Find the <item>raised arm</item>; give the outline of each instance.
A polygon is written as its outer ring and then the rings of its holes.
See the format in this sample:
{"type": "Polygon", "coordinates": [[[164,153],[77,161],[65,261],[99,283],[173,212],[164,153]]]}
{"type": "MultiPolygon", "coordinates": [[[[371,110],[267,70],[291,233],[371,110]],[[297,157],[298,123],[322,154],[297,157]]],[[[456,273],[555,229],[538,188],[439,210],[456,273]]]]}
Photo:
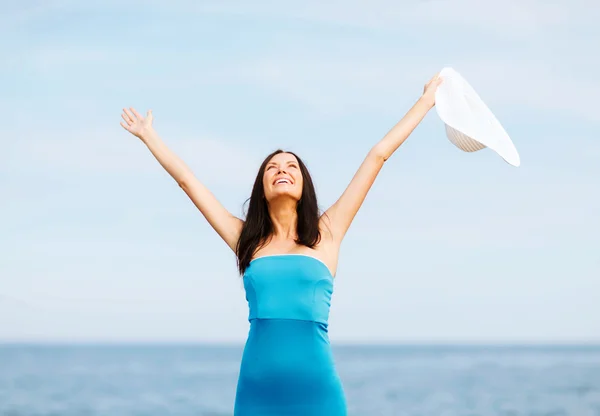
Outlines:
{"type": "Polygon", "coordinates": [[[328,227],[331,231],[333,239],[339,244],[342,240],[382,167],[384,163],[408,137],[435,103],[435,91],[441,80],[436,74],[425,86],[423,95],[419,99],[407,113],[369,152],[348,186],[338,200],[324,214],[321,221],[327,221],[328,227]]]}
{"type": "Polygon", "coordinates": [[[226,209],[216,198],[195,176],[189,167],[172,151],[165,144],[152,127],[153,116],[150,110],[144,119],[135,109],[131,108],[130,110],[124,109],[122,116],[125,121],[120,123],[122,127],[142,140],[157,160],[185,192],[207,220],[213,228],[234,252],[243,226],[243,221],[229,213],[226,209]]]}

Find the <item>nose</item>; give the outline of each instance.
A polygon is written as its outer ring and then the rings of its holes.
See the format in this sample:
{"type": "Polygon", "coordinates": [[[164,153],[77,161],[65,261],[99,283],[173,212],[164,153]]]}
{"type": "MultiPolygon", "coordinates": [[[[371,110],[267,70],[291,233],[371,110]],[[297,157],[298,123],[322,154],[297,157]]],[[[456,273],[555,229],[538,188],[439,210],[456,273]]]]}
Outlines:
{"type": "Polygon", "coordinates": [[[286,171],[284,168],[280,167],[278,169],[278,174],[280,173],[284,173],[285,175],[286,171]]]}

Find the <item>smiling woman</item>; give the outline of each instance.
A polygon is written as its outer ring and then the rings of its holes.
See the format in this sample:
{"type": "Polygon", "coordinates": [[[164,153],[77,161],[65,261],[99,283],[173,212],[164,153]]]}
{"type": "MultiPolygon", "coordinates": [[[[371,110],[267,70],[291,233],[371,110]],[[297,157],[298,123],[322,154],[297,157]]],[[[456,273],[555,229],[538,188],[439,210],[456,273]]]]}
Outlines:
{"type": "Polygon", "coordinates": [[[335,366],[328,336],[328,320],[339,249],[345,235],[384,163],[405,140],[434,105],[435,91],[441,81],[436,74],[425,87],[423,95],[402,119],[370,151],[343,194],[323,215],[319,213],[316,194],[311,177],[303,161],[294,153],[278,150],[267,156],[261,165],[254,183],[246,219],[242,220],[229,213],[191,171],[162,141],[152,127],[152,111],[144,118],[133,109],[124,109],[122,126],[143,141],[155,157],[186,193],[219,235],[237,255],[239,271],[243,278],[249,309],[250,328],[241,363],[234,409],[234,416],[317,415],[342,416],[347,414],[345,394],[335,366]]]}
{"type": "Polygon", "coordinates": [[[249,265],[252,258],[268,254],[295,251],[302,247],[313,249],[320,239],[320,220],[316,192],[308,169],[299,157],[293,153],[277,150],[265,158],[260,168],[254,184],[246,217],[237,245],[238,267],[241,275],[249,265]],[[275,204],[281,208],[276,211],[268,209],[275,204]]]}

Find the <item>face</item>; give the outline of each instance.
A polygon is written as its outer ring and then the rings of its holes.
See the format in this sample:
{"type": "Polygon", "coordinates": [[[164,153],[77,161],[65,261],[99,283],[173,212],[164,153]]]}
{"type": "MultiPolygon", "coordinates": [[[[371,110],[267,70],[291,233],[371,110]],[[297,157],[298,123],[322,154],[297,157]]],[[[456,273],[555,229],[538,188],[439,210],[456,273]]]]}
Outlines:
{"type": "Polygon", "coordinates": [[[303,178],[298,161],[294,155],[287,153],[280,153],[273,156],[271,160],[266,165],[263,177],[263,184],[266,201],[270,201],[283,196],[292,198],[297,201],[301,199],[303,186],[303,178]]]}

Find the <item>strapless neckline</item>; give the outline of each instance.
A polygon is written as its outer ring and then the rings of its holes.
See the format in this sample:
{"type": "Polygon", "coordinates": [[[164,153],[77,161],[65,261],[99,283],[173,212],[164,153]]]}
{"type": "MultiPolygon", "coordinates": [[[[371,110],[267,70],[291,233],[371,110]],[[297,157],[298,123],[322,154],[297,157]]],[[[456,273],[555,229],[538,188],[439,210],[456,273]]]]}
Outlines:
{"type": "Polygon", "coordinates": [[[327,270],[329,277],[334,278],[333,274],[327,265],[321,260],[316,257],[307,254],[299,253],[285,253],[283,254],[278,254],[266,255],[254,258],[250,263],[251,264],[255,262],[260,260],[272,258],[276,258],[295,257],[304,258],[315,261],[321,264],[327,270]]]}

